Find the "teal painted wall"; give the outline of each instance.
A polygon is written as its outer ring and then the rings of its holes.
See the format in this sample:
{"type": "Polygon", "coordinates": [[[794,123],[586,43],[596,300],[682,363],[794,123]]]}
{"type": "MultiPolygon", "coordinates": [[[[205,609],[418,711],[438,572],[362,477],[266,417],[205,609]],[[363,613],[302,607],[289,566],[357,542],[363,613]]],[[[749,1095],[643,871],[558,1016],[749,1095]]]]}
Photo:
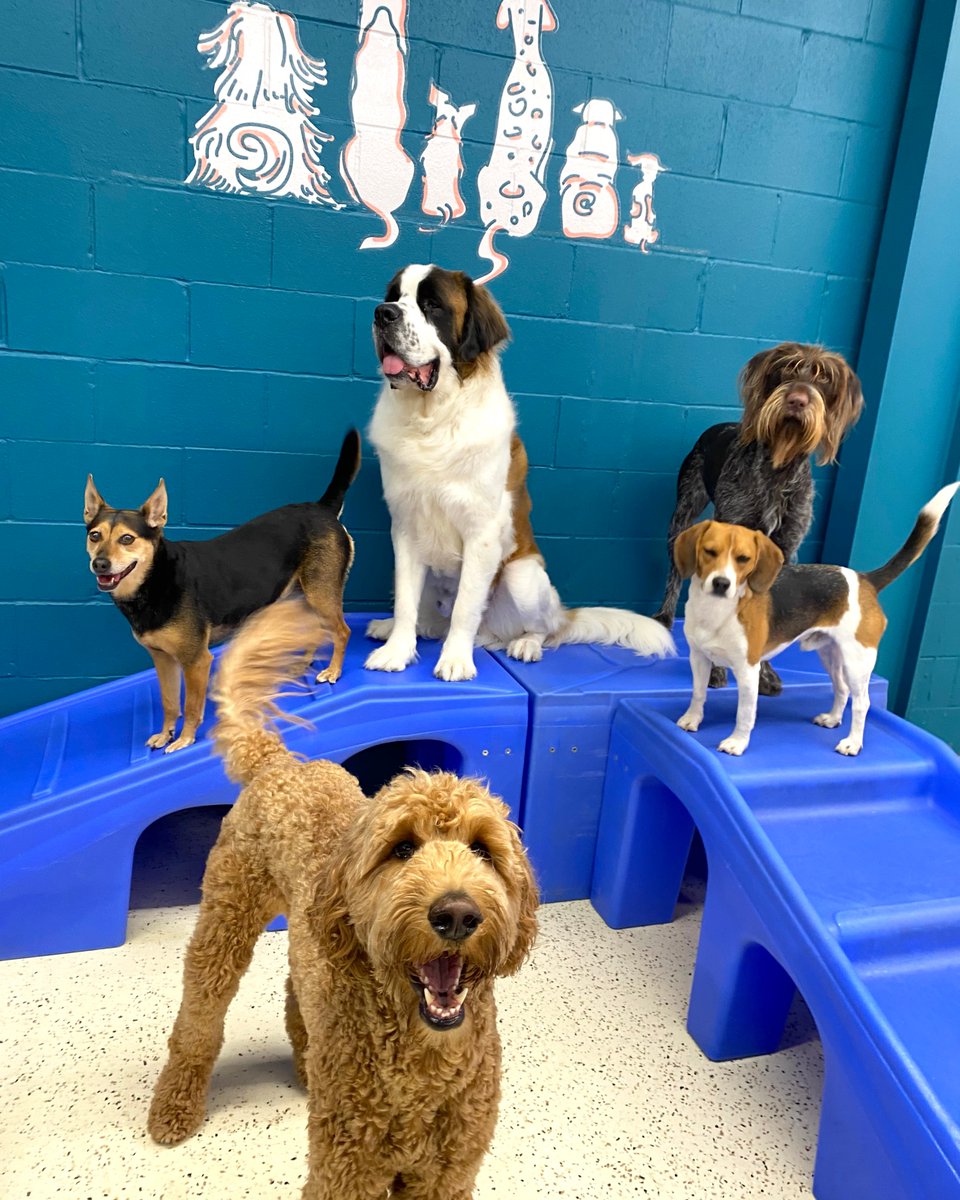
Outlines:
{"type": "MultiPolygon", "coordinates": [[[[171,499],[171,536],[205,537],[279,503],[314,497],[324,488],[344,427],[367,422],[377,386],[368,332],[373,307],[391,273],[407,261],[432,261],[480,274],[477,178],[494,139],[499,94],[512,60],[511,38],[495,26],[496,5],[409,0],[405,149],[416,163],[433,117],[426,95],[431,80],[479,108],[464,130],[463,220],[424,233],[418,176],[398,214],[401,236],[388,250],[357,250],[383,223],[348,196],[335,164],[350,132],[349,88],[359,11],[354,0],[296,0],[284,7],[298,18],[304,49],[328,63],[315,124],[335,139],[321,151],[341,212],[290,200],[220,194],[183,184],[194,162],[187,138],[213,102],[213,75],[197,52],[197,36],[225,18],[226,4],[200,0],[134,5],[125,0],[0,0],[0,555],[0,712],[12,711],[147,665],[109,599],[93,594],[80,519],[82,488],[89,470],[112,504],[136,505],[164,475],[171,499]]],[[[735,374],[752,352],[783,338],[818,339],[856,359],[912,58],[918,4],[907,0],[704,0],[554,1],[559,27],[542,41],[554,82],[554,149],[546,177],[548,198],[534,234],[504,241],[511,268],[491,285],[515,333],[503,362],[529,451],[536,526],[552,575],[569,603],[617,603],[653,612],[663,587],[665,534],[678,462],[706,424],[736,415],[735,374]],[[598,242],[563,237],[558,184],[565,151],[580,123],[573,109],[589,97],[613,99],[620,111],[618,188],[623,224],[637,176],[625,154],[653,150],[670,169],[655,180],[660,239],[646,256],[620,236],[598,242]]],[[[388,605],[392,559],[376,464],[369,455],[344,514],[359,547],[347,599],[354,609],[388,605]]],[[[820,472],[816,523],[802,554],[820,557],[834,473],[820,472]]]]}

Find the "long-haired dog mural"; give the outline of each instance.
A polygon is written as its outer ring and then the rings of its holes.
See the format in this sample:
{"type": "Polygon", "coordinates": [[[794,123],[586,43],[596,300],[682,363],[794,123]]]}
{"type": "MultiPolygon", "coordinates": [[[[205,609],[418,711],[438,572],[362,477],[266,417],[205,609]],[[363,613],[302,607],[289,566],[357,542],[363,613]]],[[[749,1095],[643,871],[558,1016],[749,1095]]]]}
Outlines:
{"type": "Polygon", "coordinates": [[[571,238],[609,238],[616,232],[619,221],[619,201],[615,185],[619,154],[615,123],[623,119],[623,115],[610,100],[592,99],[575,107],[572,111],[583,119],[566,151],[566,158],[560,177],[562,225],[564,234],[571,238]]]}
{"type": "Polygon", "coordinates": [[[396,240],[400,229],[393,214],[405,201],[416,167],[400,141],[407,115],[405,100],[407,43],[406,36],[406,0],[360,0],[359,43],[355,56],[351,83],[350,106],[355,132],[341,152],[340,171],[352,197],[383,219],[385,227],[383,235],[371,235],[362,241],[360,249],[388,247],[396,240]]]}
{"type": "Polygon", "coordinates": [[[242,192],[291,197],[336,208],[342,207],[326,188],[330,176],[319,161],[323,144],[334,139],[316,128],[310,120],[320,111],[312,102],[313,87],[327,83],[325,62],[307,54],[301,46],[295,19],[264,4],[239,1],[230,5],[226,18],[212,31],[201,34],[196,49],[208,59],[206,66],[221,71],[214,84],[216,103],[196,125],[190,140],[196,164],[185,182],[224,192],[242,192]]]}
{"type": "Polygon", "coordinates": [[[466,206],[460,190],[460,181],[464,166],[462,158],[462,130],[467,120],[475,113],[477,105],[472,103],[457,107],[446,92],[431,83],[428,98],[436,113],[433,126],[420,157],[423,184],[422,211],[428,216],[439,217],[442,226],[466,213],[466,206]]]}
{"type": "Polygon", "coordinates": [[[500,98],[494,146],[488,163],[479,171],[478,182],[481,220],[486,227],[477,254],[493,263],[490,271],[474,282],[482,285],[502,273],[510,263],[506,255],[494,247],[494,239],[500,231],[512,237],[525,237],[535,229],[546,197],[545,176],[552,143],[553,82],[542,55],[541,34],[557,30],[557,18],[547,0],[501,0],[496,19],[498,29],[512,28],[516,55],[500,98]]]}
{"type": "Polygon", "coordinates": [[[662,164],[656,154],[650,153],[634,154],[627,154],[627,162],[631,165],[639,167],[641,171],[641,179],[633,188],[630,212],[630,221],[624,228],[623,235],[626,242],[638,246],[643,253],[649,253],[649,247],[659,239],[660,231],[656,226],[656,214],[653,207],[653,187],[658,174],[669,169],[662,164]]]}

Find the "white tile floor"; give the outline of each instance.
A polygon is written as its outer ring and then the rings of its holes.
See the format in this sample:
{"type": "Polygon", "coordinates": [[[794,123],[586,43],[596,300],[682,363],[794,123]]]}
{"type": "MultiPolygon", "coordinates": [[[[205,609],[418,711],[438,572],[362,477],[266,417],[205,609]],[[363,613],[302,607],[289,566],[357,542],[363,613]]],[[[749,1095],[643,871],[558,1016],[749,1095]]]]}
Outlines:
{"type": "MultiPolygon", "coordinates": [[[[504,1042],[503,1098],[496,1137],[481,1173],[476,1199],[555,1197],[584,1200],[650,1197],[659,1200],[719,1200],[809,1197],[822,1079],[822,1055],[807,1013],[798,1005],[779,1053],[764,1058],[716,1065],[703,1057],[684,1030],[686,1002],[699,927],[698,887],[690,882],[672,925],[617,932],[609,930],[586,902],[545,906],[535,955],[516,978],[499,984],[500,1023],[504,1042]]],[[[0,963],[0,1195],[8,1200],[126,1200],[133,1197],[161,1200],[296,1200],[305,1171],[305,1098],[294,1080],[281,1018],[287,935],[265,935],[228,1019],[226,1042],[213,1081],[207,1122],[197,1136],[175,1149],[159,1149],[145,1135],[144,1117],[179,996],[181,955],[197,910],[183,906],[132,913],[127,944],[115,950],[0,963]]]]}

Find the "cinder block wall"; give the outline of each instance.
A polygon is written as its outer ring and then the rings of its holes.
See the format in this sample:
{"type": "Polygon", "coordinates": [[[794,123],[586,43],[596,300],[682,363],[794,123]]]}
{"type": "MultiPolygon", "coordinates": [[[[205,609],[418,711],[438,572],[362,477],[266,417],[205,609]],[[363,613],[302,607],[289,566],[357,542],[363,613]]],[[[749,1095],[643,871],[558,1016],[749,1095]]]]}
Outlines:
{"type": "MultiPolygon", "coordinates": [[[[206,0],[0,0],[0,557],[0,711],[9,712],[148,665],[109,599],[95,595],[84,552],[80,497],[88,471],[114,505],[137,505],[163,474],[170,492],[171,536],[203,537],[280,503],[315,497],[324,489],[344,428],[367,423],[377,385],[368,331],[375,300],[394,271],[408,261],[432,261],[480,275],[477,173],[489,157],[500,93],[513,59],[512,37],[496,27],[497,3],[409,0],[405,149],[417,161],[433,116],[426,97],[431,80],[477,110],[464,129],[463,219],[426,233],[418,171],[400,212],[401,237],[387,250],[357,250],[383,223],[360,205],[333,212],[292,200],[225,195],[183,186],[194,160],[187,138],[213,103],[214,76],[196,50],[197,37],[223,20],[227,5],[206,0]]],[[[511,267],[491,285],[514,330],[503,364],[530,454],[535,523],[555,581],[569,603],[618,603],[653,612],[662,586],[664,538],[678,463],[696,435],[710,422],[736,415],[736,371],[755,350],[784,338],[819,340],[855,358],[911,58],[919,0],[628,0],[554,0],[559,29],[542,36],[554,89],[554,148],[539,228],[526,239],[500,239],[511,267]],[[592,96],[618,106],[620,230],[608,241],[572,240],[562,234],[558,180],[565,152],[581,120],[572,109],[592,96]],[[625,154],[653,151],[669,169],[654,185],[660,239],[646,256],[621,237],[636,174],[625,154]]],[[[332,194],[349,201],[336,163],[351,132],[349,88],[359,13],[355,0],[276,2],[297,17],[304,49],[327,62],[328,84],[314,92],[332,194]]],[[[359,548],[347,598],[355,609],[389,604],[391,555],[376,463],[368,457],[344,515],[359,548]]],[[[803,555],[817,558],[833,477],[820,472],[818,517],[803,555]]]]}

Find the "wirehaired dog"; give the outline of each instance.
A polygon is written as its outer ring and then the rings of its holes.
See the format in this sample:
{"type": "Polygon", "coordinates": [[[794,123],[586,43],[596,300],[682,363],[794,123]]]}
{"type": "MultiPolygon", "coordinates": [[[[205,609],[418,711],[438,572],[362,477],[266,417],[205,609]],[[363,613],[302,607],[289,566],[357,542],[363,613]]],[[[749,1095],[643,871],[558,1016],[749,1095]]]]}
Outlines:
{"type": "Polygon", "coordinates": [[[149,1112],[148,1131],[161,1144],[179,1143],[201,1126],[213,1064],[222,1044],[225,1013],[265,926],[279,912],[288,916],[291,968],[287,988],[286,1022],[298,1075],[307,1088],[309,1161],[304,1200],[370,1200],[398,1193],[427,1200],[467,1200],[495,1127],[500,1091],[500,1048],[493,991],[495,978],[517,972],[532,946],[536,931],[537,895],[533,875],[505,805],[476,780],[409,769],[367,800],[352,775],[331,762],[301,760],[265,722],[271,693],[290,670],[294,652],[319,640],[319,619],[300,599],[280,602],[253,617],[225,651],[214,684],[219,720],[213,737],[230,777],[244,786],[207,861],[199,918],[185,959],[183,999],[149,1112]]]}
{"type": "Polygon", "coordinates": [[[869,683],[886,623],[877,594],[917,560],[936,534],[941,518],[960,485],[955,482],[941,489],[921,511],[906,542],[885,565],[869,572],[818,564],[784,565],[780,549],[763,533],[736,525],[706,520],[681,532],[673,548],[680,576],[692,579],[685,614],[685,631],[690,648],[693,692],[689,708],[676,723],[685,730],[696,731],[702,720],[711,662],[733,669],[739,690],[735,730],[717,748],[726,753],[739,756],[746,750],[755,721],[761,663],[796,641],[805,650],[817,650],[834,686],[834,702],[831,710],[812,718],[817,725],[835,729],[841,723],[848,699],[852,697],[851,730],[835,747],[841,755],[856,756],[862,749],[865,719],[869,706],[869,683]]]}
{"type": "Polygon", "coordinates": [[[100,591],[109,594],[130,624],[135,639],[149,651],[159,678],[164,724],[145,744],[169,753],[193,744],[203,717],[212,657],[209,644],[224,637],[252,614],[298,586],[332,631],[334,647],[330,664],[316,681],[334,683],[341,673],[350,630],[343,617],[343,590],[353,557],[353,542],[339,520],[345,496],[360,467],[360,437],[354,429],[345,436],[331,483],[319,501],[288,505],[260,516],[220,536],[204,541],[170,541],[162,535],[167,519],[167,493],[163,479],[139,509],[114,509],[106,503],[89,475],[83,500],[90,566],[100,591]],[[179,737],[174,737],[180,715],[181,671],[184,679],[184,723],[179,737]]]}
{"type": "MultiPolygon", "coordinates": [[[[744,412],[740,422],[719,423],[705,430],[684,460],[677,480],[677,499],[668,534],[669,573],[663,603],[655,618],[668,628],[672,627],[682,582],[673,557],[677,536],[694,522],[709,502],[713,502],[715,520],[761,531],[778,547],[787,563],[793,560],[812,522],[814,490],[810,458],[815,453],[818,464],[835,463],[841,441],[860,416],[863,404],[861,384],[843,357],[816,345],[787,342],[752,356],[741,373],[739,385],[744,412]]],[[[781,690],[779,676],[766,665],[760,689],[762,694],[775,694],[781,690]]],[[[711,686],[722,686],[727,676],[720,669],[711,677],[711,686]]]]}

